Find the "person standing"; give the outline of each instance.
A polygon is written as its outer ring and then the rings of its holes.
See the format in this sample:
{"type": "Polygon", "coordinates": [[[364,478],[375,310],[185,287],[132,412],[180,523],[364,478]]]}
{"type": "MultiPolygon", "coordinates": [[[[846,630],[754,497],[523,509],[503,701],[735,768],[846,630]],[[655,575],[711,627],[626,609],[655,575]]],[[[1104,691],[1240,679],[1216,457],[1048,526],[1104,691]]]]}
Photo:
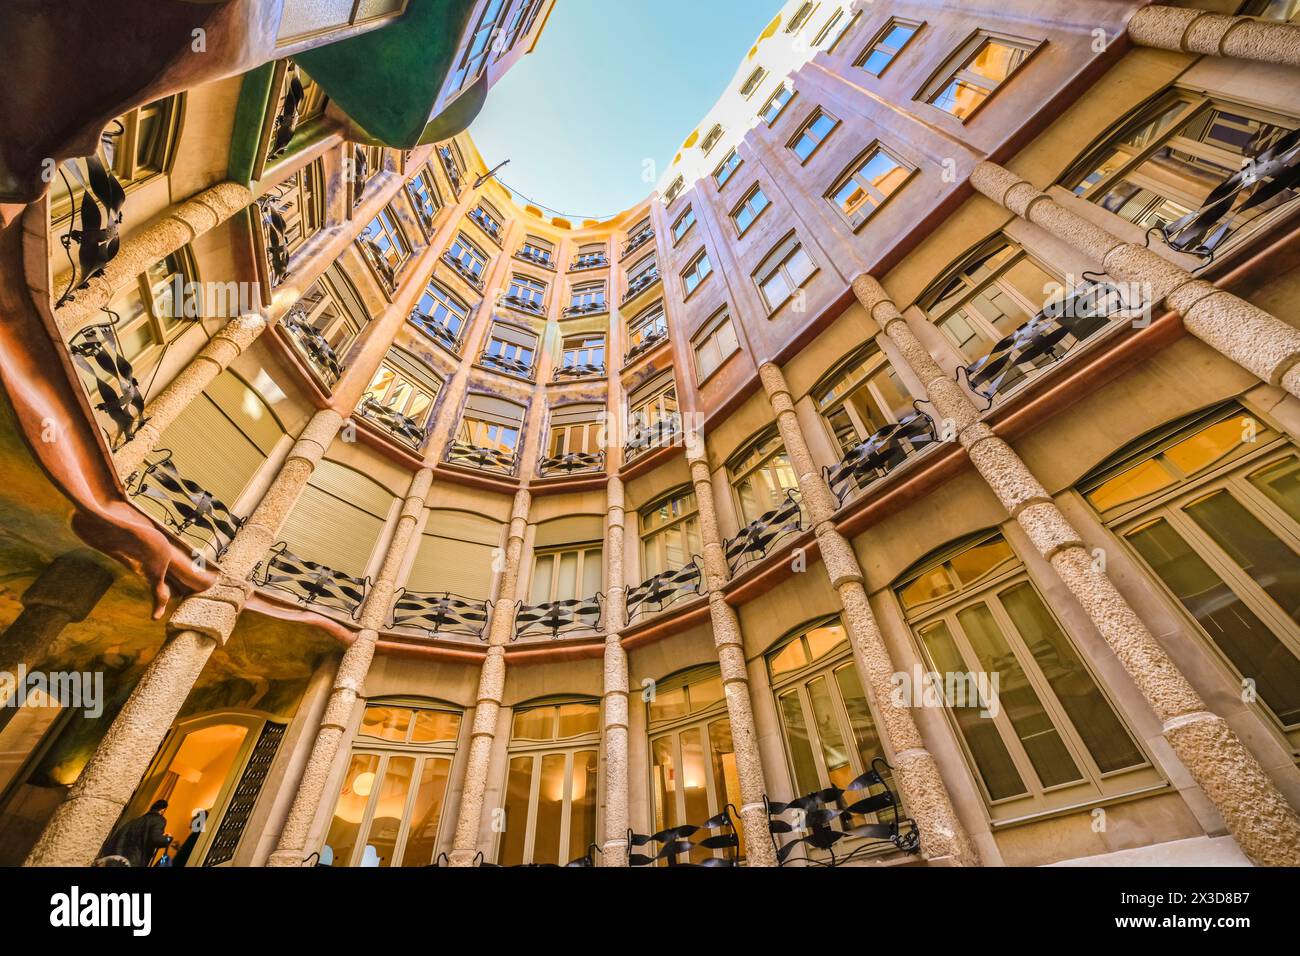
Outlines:
{"type": "Polygon", "coordinates": [[[148,866],[156,850],[170,846],[173,837],[165,833],[166,821],[163,813],[168,807],[167,800],[158,800],[152,805],[147,813],[121,826],[111,835],[101,851],[101,857],[117,856],[124,858],[132,868],[148,866]]]}

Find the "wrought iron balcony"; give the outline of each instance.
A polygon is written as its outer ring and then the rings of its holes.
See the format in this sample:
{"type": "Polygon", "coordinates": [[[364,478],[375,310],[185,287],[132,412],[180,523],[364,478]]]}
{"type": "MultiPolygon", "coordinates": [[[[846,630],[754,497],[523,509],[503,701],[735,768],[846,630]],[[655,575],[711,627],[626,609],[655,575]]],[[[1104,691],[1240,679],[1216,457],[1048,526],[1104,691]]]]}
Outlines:
{"type": "Polygon", "coordinates": [[[366,419],[378,425],[390,434],[417,451],[423,448],[427,440],[427,434],[424,427],[414,420],[396,411],[381,404],[371,397],[365,397],[357,407],[357,413],[366,419]]]}
{"type": "Polygon", "coordinates": [[[702,574],[697,558],[681,569],[666,571],[654,576],[627,592],[627,610],[629,621],[646,612],[660,612],[685,597],[701,594],[702,574]]]}
{"type": "Polygon", "coordinates": [[[604,451],[591,453],[571,453],[561,456],[544,457],[540,462],[538,472],[540,477],[553,477],[557,475],[569,475],[589,473],[604,473],[606,456],[604,451]]]}
{"type": "Polygon", "coordinates": [[[915,820],[901,816],[898,799],[884,777],[890,768],[883,758],[875,758],[870,769],[843,788],[833,787],[783,803],[765,800],[770,830],[779,866],[797,863],[833,867],[842,866],[859,856],[891,846],[908,854],[920,852],[921,834],[915,820]],[[794,852],[801,847],[827,854],[828,860],[810,856],[796,857],[794,852]],[[841,856],[836,855],[836,846],[845,840],[858,843],[853,849],[841,856]],[[805,834],[782,845],[777,841],[777,836],[797,832],[805,834]]]}
{"type": "Polygon", "coordinates": [[[88,327],[75,334],[68,344],[71,358],[82,374],[84,384],[90,394],[94,409],[112,427],[104,429],[110,445],[114,450],[133,438],[147,420],[144,415],[145,401],[132,366],[123,353],[113,323],[106,323],[88,327]]]}
{"type": "Polygon", "coordinates": [[[779,507],[764,514],[741,530],[738,534],[723,545],[729,568],[733,574],[750,562],[766,557],[775,544],[786,537],[803,531],[803,513],[797,490],[787,491],[787,500],[779,507]]]}
{"type": "Polygon", "coordinates": [[[128,480],[128,494],[134,499],[146,499],[161,506],[166,526],[178,536],[196,543],[199,549],[210,548],[214,559],[220,561],[244,521],[233,514],[227,505],[197,483],[185,478],[172,460],[173,451],[160,448],[155,454],[162,457],[146,464],[145,470],[128,480]]]}
{"type": "Polygon", "coordinates": [[[502,241],[501,226],[492,219],[479,206],[469,210],[468,217],[475,223],[496,243],[500,245],[502,241]]]}
{"type": "Polygon", "coordinates": [[[268,196],[257,199],[261,215],[261,220],[267,247],[268,264],[270,273],[270,283],[273,288],[280,284],[288,277],[290,255],[288,247],[287,222],[275,203],[274,198],[268,196]]]}
{"type": "Polygon", "coordinates": [[[520,606],[515,619],[515,640],[547,633],[553,641],[563,634],[579,631],[599,631],[603,607],[599,595],[589,599],[577,599],[560,601],[534,606],[520,606]]]}
{"type": "Polygon", "coordinates": [[[569,318],[600,314],[605,313],[609,311],[608,303],[603,299],[599,300],[578,305],[570,305],[563,310],[563,317],[569,318]]]}
{"type": "Polygon", "coordinates": [[[825,469],[826,481],[842,505],[853,495],[898,467],[920,448],[939,440],[934,421],[927,415],[919,413],[898,423],[887,426],[852,448],[838,465],[825,469]]]}
{"type": "Polygon", "coordinates": [[[448,266],[460,277],[474,288],[481,292],[484,287],[484,280],[481,274],[475,274],[460,261],[449,253],[444,253],[441,260],[448,266]]]}
{"type": "Polygon", "coordinates": [[[445,325],[415,308],[407,319],[410,323],[433,339],[452,353],[459,354],[462,345],[460,336],[463,329],[454,332],[445,325]]]}
{"type": "Polygon", "coordinates": [[[492,448],[486,448],[454,439],[449,445],[445,459],[450,464],[465,466],[513,477],[517,464],[517,454],[513,451],[507,452],[492,448]]]}
{"type": "Polygon", "coordinates": [[[516,253],[516,257],[522,260],[550,270],[554,270],[554,260],[551,254],[533,250],[528,248],[520,248],[516,253]]]}
{"type": "Polygon", "coordinates": [[[294,596],[300,604],[338,610],[355,617],[369,589],[369,580],[342,573],[324,565],[301,558],[289,551],[285,543],[279,543],[253,572],[253,582],[259,586],[283,591],[294,596]]]}
{"type": "Polygon", "coordinates": [[[1089,283],[1062,300],[1048,304],[1039,314],[996,344],[987,356],[958,370],[958,380],[964,373],[972,390],[985,399],[989,407],[1033,372],[1056,363],[1076,346],[1108,326],[1114,317],[1126,310],[1119,288],[1113,285],[1089,283]]]}
{"type": "Polygon", "coordinates": [[[532,315],[541,316],[545,314],[545,308],[544,304],[533,299],[510,294],[506,294],[499,300],[501,304],[532,315]]]}
{"type": "Polygon", "coordinates": [[[486,641],[490,611],[488,602],[475,600],[446,592],[410,592],[402,589],[396,596],[391,619],[392,627],[410,627],[424,631],[431,639],[446,635],[464,635],[486,641]]]}
{"type": "Polygon", "coordinates": [[[391,295],[397,288],[397,268],[387,260],[382,249],[371,239],[363,236],[357,241],[365,256],[375,270],[386,292],[391,295]]]}
{"type": "Polygon", "coordinates": [[[604,268],[609,265],[609,261],[608,256],[602,252],[600,253],[591,253],[577,256],[573,261],[569,270],[573,272],[604,268]]]}
{"type": "Polygon", "coordinates": [[[646,424],[635,424],[624,447],[624,460],[631,461],[650,450],[670,446],[681,436],[682,432],[680,415],[674,414],[646,424]]]}
{"type": "Polygon", "coordinates": [[[1241,170],[1226,178],[1210,191],[1200,208],[1157,229],[1165,242],[1176,250],[1202,258],[1212,258],[1225,241],[1256,215],[1296,199],[1300,184],[1300,128],[1283,135],[1270,147],[1245,161],[1241,170]]]}
{"type": "MultiPolygon", "coordinates": [[[[86,187],[78,202],[74,202],[69,231],[60,239],[64,249],[69,251],[73,242],[78,246],[76,274],[56,305],[61,306],[72,297],[74,282],[77,289],[85,288],[89,280],[101,274],[106,265],[114,259],[120,250],[120,231],[123,220],[122,210],[125,202],[125,191],[116,177],[95,154],[80,160],[85,167],[84,183],[86,187]],[[76,228],[78,215],[80,219],[80,228],[76,228]]],[[[102,137],[106,142],[119,133],[102,137]]],[[[79,170],[73,169],[74,175],[79,175],[79,170]]]]}
{"type": "Polygon", "coordinates": [[[534,380],[535,370],[533,364],[485,352],[480,357],[480,364],[491,369],[513,376],[530,381],[534,380]]]}
{"type": "Polygon", "coordinates": [[[360,204],[371,176],[371,169],[367,152],[361,145],[354,145],[353,154],[353,209],[355,210],[360,204]]]}
{"type": "Polygon", "coordinates": [[[624,306],[659,282],[661,274],[658,268],[654,268],[642,273],[631,282],[622,302],[624,306]]]}
{"type": "Polygon", "coordinates": [[[553,373],[553,380],[557,382],[568,380],[574,381],[583,379],[605,377],[606,369],[604,365],[583,364],[559,366],[553,373]]]}
{"type": "Polygon", "coordinates": [[[669,334],[667,325],[665,324],[650,329],[644,333],[640,341],[635,344],[628,352],[625,358],[625,365],[633,362],[656,347],[668,338],[669,334]]]}
{"type": "Polygon", "coordinates": [[[629,237],[623,245],[621,252],[621,257],[625,258],[644,246],[647,243],[654,238],[655,232],[652,226],[650,226],[629,237]]]}
{"type": "Polygon", "coordinates": [[[302,106],[306,98],[305,89],[295,69],[291,67],[288,74],[284,95],[279,104],[279,109],[274,119],[267,157],[268,162],[282,157],[292,140],[300,121],[302,106]]]}
{"type": "Polygon", "coordinates": [[[407,183],[406,187],[409,198],[414,209],[422,231],[426,238],[431,237],[435,230],[435,222],[436,208],[433,214],[425,207],[425,201],[421,198],[413,180],[407,183]]]}
{"type": "Polygon", "coordinates": [[[321,332],[309,323],[305,309],[300,305],[295,305],[282,319],[281,324],[295,347],[326,386],[331,389],[342,375],[343,365],[337,354],[321,332]]]}
{"type": "Polygon", "coordinates": [[[456,162],[453,152],[449,146],[438,146],[438,153],[445,173],[449,181],[454,196],[459,197],[463,187],[463,177],[456,162]]]}
{"type": "Polygon", "coordinates": [[[662,863],[669,867],[731,868],[739,865],[739,835],[732,816],[733,806],[728,805],[721,813],[698,826],[688,824],[666,829],[650,835],[638,834],[629,829],[627,837],[629,848],[647,848],[642,852],[629,853],[628,865],[632,867],[654,866],[662,863]],[[697,863],[690,861],[689,853],[696,849],[729,851],[723,856],[711,856],[697,863]],[[711,835],[697,841],[693,839],[700,831],[710,831],[711,835]],[[680,859],[684,853],[687,859],[680,859]]]}

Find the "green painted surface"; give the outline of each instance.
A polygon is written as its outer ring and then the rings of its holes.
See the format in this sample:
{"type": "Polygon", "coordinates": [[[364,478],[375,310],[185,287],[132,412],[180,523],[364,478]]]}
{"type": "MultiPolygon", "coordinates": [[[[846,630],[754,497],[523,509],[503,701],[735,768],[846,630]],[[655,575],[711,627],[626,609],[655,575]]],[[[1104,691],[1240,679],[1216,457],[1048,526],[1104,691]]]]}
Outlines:
{"type": "Polygon", "coordinates": [[[267,109],[276,62],[269,62],[245,74],[237,103],[228,166],[229,180],[246,185],[251,185],[256,161],[256,155],[264,123],[268,120],[267,109]]]}

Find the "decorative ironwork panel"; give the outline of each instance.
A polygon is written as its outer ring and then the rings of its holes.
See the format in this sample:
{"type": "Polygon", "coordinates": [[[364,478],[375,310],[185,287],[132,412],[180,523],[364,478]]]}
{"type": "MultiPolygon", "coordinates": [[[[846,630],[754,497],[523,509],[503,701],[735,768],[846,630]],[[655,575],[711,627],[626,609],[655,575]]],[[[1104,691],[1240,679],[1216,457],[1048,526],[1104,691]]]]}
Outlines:
{"type": "Polygon", "coordinates": [[[653,227],[647,227],[640,232],[630,237],[624,244],[621,251],[621,256],[626,257],[641,248],[648,242],[654,238],[655,234],[653,227]]]}
{"type": "Polygon", "coordinates": [[[113,324],[107,323],[82,329],[70,341],[69,350],[74,363],[83,374],[85,384],[93,399],[100,399],[93,406],[113,427],[105,430],[112,448],[116,449],[131,439],[146,422],[144,397],[131,364],[123,354],[113,324]]]}
{"type": "Polygon", "coordinates": [[[376,271],[386,291],[391,294],[397,290],[397,272],[395,267],[385,259],[383,251],[374,240],[363,234],[359,240],[359,244],[367,259],[376,271]]]}
{"type": "Polygon", "coordinates": [[[603,253],[592,253],[576,257],[573,261],[570,271],[582,271],[607,267],[609,263],[608,257],[603,253]]]}
{"type": "Polygon", "coordinates": [[[274,202],[274,198],[267,196],[257,200],[266,242],[271,284],[273,288],[282,283],[289,275],[288,223],[274,202]]]}
{"type": "Polygon", "coordinates": [[[166,525],[179,536],[195,541],[202,547],[210,547],[218,561],[226,551],[244,522],[232,513],[227,505],[197,483],[184,477],[172,460],[172,450],[160,449],[161,459],[148,464],[144,471],[128,489],[132,498],[142,497],[162,504],[166,517],[166,525]]]}
{"type": "Polygon", "coordinates": [[[477,601],[449,593],[429,593],[409,592],[404,589],[396,595],[392,616],[392,627],[411,627],[424,631],[431,639],[444,635],[466,635],[486,641],[489,616],[489,604],[485,601],[477,601]]]}
{"type": "Polygon", "coordinates": [[[514,295],[507,294],[501,297],[500,303],[516,310],[525,312],[534,315],[543,315],[545,312],[543,305],[533,300],[514,295]]]}
{"type": "Polygon", "coordinates": [[[461,344],[459,334],[453,332],[444,325],[421,311],[417,308],[413,310],[408,319],[410,323],[431,337],[449,351],[459,355],[461,344]]]}
{"type": "Polygon", "coordinates": [[[369,580],[349,575],[318,563],[301,558],[289,551],[282,542],[254,569],[253,580],[259,586],[281,590],[291,594],[304,606],[316,606],[342,611],[354,617],[369,590],[369,580]]]}
{"type": "Polygon", "coordinates": [[[204,867],[216,866],[228,862],[233,858],[269,774],[276,755],[286,733],[286,725],[267,721],[264,725],[234,792],[203,863],[204,867]]]}
{"type": "Polygon", "coordinates": [[[739,861],[739,837],[732,815],[734,808],[730,803],[721,813],[698,826],[686,825],[670,828],[648,835],[628,831],[629,850],[645,848],[644,852],[629,852],[629,867],[653,866],[662,863],[669,867],[735,868],[739,861]],[[689,855],[695,849],[727,851],[725,857],[711,856],[698,862],[690,862],[689,855]],[[710,835],[698,840],[693,838],[702,831],[712,831],[710,835]]]}
{"type": "Polygon", "coordinates": [[[448,178],[454,196],[459,197],[463,187],[463,178],[455,159],[451,147],[446,145],[438,146],[438,152],[444,171],[448,178]]]}
{"type": "Polygon", "coordinates": [[[605,313],[609,311],[609,307],[607,303],[603,302],[593,302],[582,305],[566,307],[563,312],[564,317],[568,318],[599,314],[605,313]]]}
{"type": "Polygon", "coordinates": [[[378,425],[390,434],[417,450],[423,447],[427,439],[426,431],[419,423],[405,415],[381,404],[371,397],[365,397],[357,408],[357,412],[367,420],[378,425]]]}
{"type": "Polygon", "coordinates": [[[532,365],[521,361],[485,352],[480,356],[480,363],[486,367],[517,377],[532,381],[534,376],[534,369],[532,365]]]}
{"type": "Polygon", "coordinates": [[[636,277],[629,286],[623,300],[624,305],[658,282],[660,278],[660,273],[658,269],[652,269],[636,277]]]}
{"type": "Polygon", "coordinates": [[[580,365],[562,366],[554,370],[553,379],[559,381],[567,379],[572,380],[577,380],[588,378],[604,377],[607,369],[602,365],[578,364],[580,365]]]}
{"type": "Polygon", "coordinates": [[[571,453],[561,456],[543,458],[539,464],[539,476],[544,477],[552,477],[558,474],[568,475],[586,473],[603,472],[605,468],[605,451],[591,453],[571,453]]]}
{"type": "Polygon", "coordinates": [[[791,534],[803,531],[803,513],[797,490],[790,490],[787,494],[787,500],[779,507],[764,514],[744,528],[724,545],[726,559],[733,574],[742,566],[752,561],[765,557],[776,542],[791,534]]]}
{"type": "Polygon", "coordinates": [[[927,415],[919,413],[898,423],[887,426],[850,450],[840,464],[825,470],[826,480],[842,505],[851,495],[884,476],[904,462],[919,448],[939,440],[933,420],[927,415]]]}
{"type": "Polygon", "coordinates": [[[517,258],[548,269],[554,269],[554,264],[550,255],[534,252],[528,249],[521,248],[516,254],[517,258]]]}
{"type": "Polygon", "coordinates": [[[306,99],[305,89],[298,74],[296,67],[289,65],[284,94],[279,103],[279,108],[274,118],[267,157],[268,162],[277,159],[285,153],[293,138],[299,125],[302,107],[306,99]]]}
{"type": "Polygon", "coordinates": [[[648,332],[638,343],[629,350],[626,357],[625,364],[631,363],[644,354],[650,351],[668,338],[668,331],[666,327],[661,327],[648,332]]]}
{"type": "Polygon", "coordinates": [[[297,348],[326,386],[332,388],[342,375],[343,365],[337,354],[321,332],[309,323],[306,311],[301,305],[295,305],[282,320],[282,325],[297,348]]]}
{"type": "Polygon", "coordinates": [[[446,459],[448,463],[475,468],[479,470],[498,473],[510,476],[514,475],[517,462],[516,453],[481,447],[457,440],[449,443],[446,459]]]}
{"type": "Polygon", "coordinates": [[[698,557],[689,564],[680,569],[665,571],[628,590],[627,595],[627,609],[629,621],[648,611],[659,612],[687,596],[701,594],[702,575],[698,557]]]}
{"type": "Polygon", "coordinates": [[[624,447],[624,458],[629,461],[650,450],[672,445],[681,436],[681,420],[679,416],[670,416],[642,426],[638,425],[632,430],[624,447]]]}
{"type": "Polygon", "coordinates": [[[562,634],[582,630],[595,631],[599,629],[602,615],[601,595],[587,599],[576,599],[553,602],[536,606],[520,606],[515,619],[515,640],[539,634],[549,634],[552,639],[558,639],[562,634]]]}
{"type": "MultiPolygon", "coordinates": [[[[69,250],[74,242],[78,247],[77,260],[78,288],[85,288],[89,280],[101,274],[106,265],[116,257],[120,250],[120,231],[123,221],[124,189],[117,178],[96,154],[80,159],[85,167],[84,190],[68,231],[61,239],[64,249],[69,250]],[[77,214],[80,218],[80,228],[75,228],[77,214]]],[[[57,302],[60,307],[72,297],[72,283],[57,302]]],[[[101,139],[107,144],[122,133],[120,121],[119,132],[105,134],[101,139]]],[[[65,164],[77,178],[81,178],[80,169],[74,164],[65,164]]],[[[67,179],[61,168],[60,172],[67,186],[67,179]]]]}
{"type": "Polygon", "coordinates": [[[449,254],[444,254],[441,260],[460,277],[474,288],[481,292],[484,287],[484,278],[480,275],[476,275],[468,269],[457,259],[449,254]]]}

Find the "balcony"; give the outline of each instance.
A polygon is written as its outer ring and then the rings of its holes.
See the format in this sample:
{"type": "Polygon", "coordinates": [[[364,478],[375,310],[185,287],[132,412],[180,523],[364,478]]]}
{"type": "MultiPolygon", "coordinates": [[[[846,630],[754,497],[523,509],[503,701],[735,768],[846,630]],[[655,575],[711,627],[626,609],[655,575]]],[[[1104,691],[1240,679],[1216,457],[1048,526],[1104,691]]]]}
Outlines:
{"type": "Polygon", "coordinates": [[[871,484],[890,473],[909,459],[921,448],[939,441],[934,421],[926,414],[916,414],[896,424],[888,425],[851,449],[838,465],[824,469],[825,479],[841,505],[871,484]]]}
{"type": "Polygon", "coordinates": [[[367,260],[373,268],[385,291],[390,296],[396,292],[398,284],[397,277],[397,267],[388,261],[383,251],[375,241],[364,237],[357,241],[367,260]]]}
{"type": "Polygon", "coordinates": [[[624,447],[624,457],[626,462],[630,462],[648,451],[669,446],[675,443],[682,433],[682,424],[680,415],[675,413],[660,418],[653,422],[643,424],[634,422],[633,428],[624,447]]]}
{"type": "MultiPolygon", "coordinates": [[[[125,190],[117,178],[96,154],[65,162],[64,167],[69,168],[86,186],[79,199],[71,201],[72,211],[68,231],[62,240],[71,262],[71,243],[77,244],[76,265],[74,271],[75,289],[85,288],[89,279],[98,276],[120,251],[120,232],[123,222],[123,208],[126,197],[125,190]],[[81,229],[74,228],[78,215],[81,220],[81,229]]],[[[56,304],[56,308],[64,305],[72,297],[74,286],[71,282],[56,304]]]]}
{"type": "Polygon", "coordinates": [[[109,427],[104,429],[110,447],[116,449],[132,439],[146,421],[144,414],[145,401],[131,365],[123,353],[113,324],[107,323],[88,327],[77,333],[68,343],[72,360],[80,372],[94,409],[109,427]]]}
{"type": "Polygon", "coordinates": [[[521,606],[515,617],[515,640],[544,635],[554,641],[571,632],[599,632],[602,616],[602,606],[599,596],[588,599],[576,599],[559,601],[535,606],[521,606]]]}
{"type": "Polygon", "coordinates": [[[603,378],[606,374],[605,365],[579,364],[557,367],[553,373],[553,381],[558,383],[568,381],[578,381],[586,379],[603,378]]]}
{"type": "Polygon", "coordinates": [[[521,248],[516,254],[516,258],[538,266],[545,269],[554,271],[555,267],[553,258],[550,254],[528,248],[521,248]]]}
{"type": "Polygon", "coordinates": [[[391,626],[395,628],[409,627],[423,631],[429,637],[435,639],[447,635],[462,635],[486,641],[490,609],[487,601],[478,601],[447,592],[409,592],[404,589],[397,594],[391,618],[391,626]]]}
{"type": "Polygon", "coordinates": [[[724,543],[725,558],[733,575],[747,564],[767,557],[777,542],[803,531],[803,513],[797,490],[787,492],[787,499],[781,506],[766,513],[745,527],[734,537],[724,543]]]}
{"type": "Polygon", "coordinates": [[[624,364],[629,365],[644,355],[655,349],[658,345],[667,340],[669,335],[666,323],[649,328],[644,331],[640,340],[627,353],[624,364]]]}
{"type": "Polygon", "coordinates": [[[449,445],[445,458],[447,463],[476,469],[481,471],[513,477],[517,466],[517,452],[483,447],[454,439],[449,445]]]}
{"type": "Polygon", "coordinates": [[[627,609],[629,622],[646,613],[656,613],[689,596],[701,594],[702,573],[697,559],[680,569],[666,571],[652,577],[636,587],[629,589],[627,593],[627,609]]]}
{"type": "Polygon", "coordinates": [[[609,309],[607,302],[603,299],[578,305],[571,305],[563,310],[563,318],[574,318],[607,313],[609,309]]]}
{"type": "Polygon", "coordinates": [[[289,551],[285,543],[277,545],[253,572],[252,581],[260,587],[283,591],[291,595],[302,605],[340,611],[354,618],[368,591],[368,581],[301,558],[289,551]]]}
{"type": "Polygon", "coordinates": [[[448,179],[454,197],[459,197],[463,189],[463,178],[450,147],[446,146],[439,146],[438,151],[443,169],[448,179]]]}
{"type": "Polygon", "coordinates": [[[482,292],[484,288],[484,281],[481,272],[476,274],[467,267],[458,259],[447,253],[442,256],[442,262],[448,266],[463,280],[476,290],[482,292]]]}
{"type": "Polygon", "coordinates": [[[537,300],[510,294],[506,294],[499,300],[500,304],[521,312],[540,317],[545,315],[545,305],[537,300]]]}
{"type": "Polygon", "coordinates": [[[305,88],[295,69],[291,67],[286,78],[285,88],[273,121],[266,159],[271,163],[285,154],[299,126],[302,107],[306,99],[305,88]]]}
{"type": "Polygon", "coordinates": [[[534,381],[535,370],[532,364],[488,352],[484,352],[480,357],[479,363],[487,368],[528,381],[534,381]]]}
{"type": "Polygon", "coordinates": [[[602,252],[600,253],[591,253],[578,256],[574,258],[570,267],[571,272],[584,271],[608,267],[609,263],[608,256],[602,252]]]}
{"type": "Polygon", "coordinates": [[[545,457],[539,462],[538,473],[540,477],[546,478],[579,474],[604,473],[606,456],[604,451],[591,453],[571,453],[560,456],[545,457]]]}
{"type": "Polygon", "coordinates": [[[160,449],[154,454],[162,457],[147,464],[143,472],[133,476],[127,481],[127,494],[147,513],[152,513],[156,507],[163,524],[178,537],[189,541],[196,552],[209,548],[213,558],[219,562],[243,524],[243,519],[235,516],[227,505],[201,486],[183,476],[172,459],[172,450],[160,449]]]}
{"type": "Polygon", "coordinates": [[[469,219],[473,222],[498,245],[502,244],[503,239],[501,226],[497,223],[480,208],[476,207],[467,214],[469,219]]]}
{"type": "Polygon", "coordinates": [[[268,196],[257,200],[266,248],[270,285],[275,288],[288,278],[290,254],[288,248],[287,223],[283,215],[276,206],[274,198],[268,196]]]}
{"type": "Polygon", "coordinates": [[[295,305],[281,321],[281,325],[295,349],[307,363],[327,389],[333,388],[343,373],[343,365],[337,354],[321,332],[309,323],[306,312],[301,305],[295,305]]]}
{"type": "Polygon", "coordinates": [[[655,232],[652,226],[648,226],[639,232],[629,237],[623,245],[621,249],[621,258],[626,258],[638,250],[643,247],[655,237],[655,232]]]}
{"type": "Polygon", "coordinates": [[[365,397],[357,407],[357,413],[368,421],[377,425],[386,432],[406,445],[417,451],[423,448],[427,440],[427,434],[423,426],[409,417],[383,405],[371,397],[365,397]]]}
{"type": "Polygon", "coordinates": [[[661,274],[658,268],[652,268],[642,273],[632,280],[622,301],[624,308],[630,302],[654,286],[661,279],[661,274]]]}
{"type": "Polygon", "coordinates": [[[424,313],[417,308],[413,310],[408,319],[410,323],[452,353],[459,355],[461,348],[461,335],[464,327],[454,332],[445,325],[424,313]]]}

